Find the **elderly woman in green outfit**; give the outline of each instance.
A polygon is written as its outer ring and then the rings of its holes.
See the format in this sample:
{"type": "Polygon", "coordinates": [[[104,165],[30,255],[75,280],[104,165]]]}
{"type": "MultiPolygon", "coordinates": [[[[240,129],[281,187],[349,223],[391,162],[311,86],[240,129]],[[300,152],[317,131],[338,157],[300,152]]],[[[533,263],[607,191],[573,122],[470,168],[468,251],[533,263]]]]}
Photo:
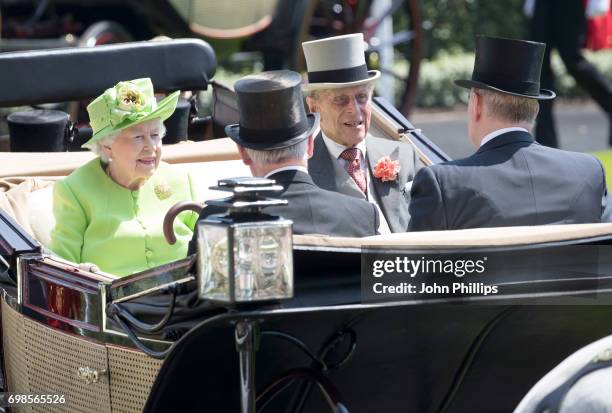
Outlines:
{"type": "Polygon", "coordinates": [[[162,223],[165,212],[178,201],[196,199],[190,175],[175,172],[170,165],[160,161],[163,137],[165,130],[163,123],[175,110],[179,92],[172,93],[158,103],[155,99],[151,79],[145,78],[120,83],[107,90],[87,107],[93,132],[92,138],[83,145],[99,156],[54,185],[54,207],[56,225],[51,234],[50,249],[59,256],[77,263],[93,263],[102,271],[121,276],[132,274],[185,257],[197,216],[188,212],[179,216],[174,225],[177,241],[174,245],[167,244],[163,236],[162,223]]]}

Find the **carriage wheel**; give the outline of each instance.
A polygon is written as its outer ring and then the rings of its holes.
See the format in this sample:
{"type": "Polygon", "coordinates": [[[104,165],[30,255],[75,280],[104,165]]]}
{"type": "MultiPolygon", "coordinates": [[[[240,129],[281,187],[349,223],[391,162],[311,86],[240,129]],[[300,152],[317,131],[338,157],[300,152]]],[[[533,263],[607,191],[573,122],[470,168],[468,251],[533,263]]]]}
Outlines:
{"type": "MultiPolygon", "coordinates": [[[[385,96],[393,101],[395,105],[404,115],[408,115],[414,104],[421,58],[421,20],[419,0],[370,0],[366,1],[348,0],[310,0],[308,10],[303,19],[301,41],[352,33],[362,32],[367,43],[366,60],[370,69],[380,70],[383,75],[377,85],[377,94],[385,96]]],[[[296,46],[296,68],[303,71],[305,66],[301,45],[296,46]]]]}
{"type": "Polygon", "coordinates": [[[99,21],[88,27],[79,38],[78,47],[90,47],[107,44],[127,42],[134,40],[132,36],[124,27],[117,23],[112,21],[99,21]]]}

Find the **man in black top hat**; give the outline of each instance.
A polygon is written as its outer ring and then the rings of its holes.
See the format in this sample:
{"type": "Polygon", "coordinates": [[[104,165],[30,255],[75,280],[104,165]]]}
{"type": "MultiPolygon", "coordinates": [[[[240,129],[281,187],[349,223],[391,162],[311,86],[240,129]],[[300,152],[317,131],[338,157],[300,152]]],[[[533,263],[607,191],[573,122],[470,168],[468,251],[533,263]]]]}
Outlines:
{"type": "Polygon", "coordinates": [[[554,99],[555,93],[549,90],[540,89],[539,79],[545,45],[541,43],[481,36],[477,40],[475,68],[471,80],[457,80],[455,84],[470,89],[468,108],[468,134],[478,150],[470,157],[424,168],[416,176],[412,187],[410,211],[412,217],[410,230],[435,230],[524,225],[559,224],[600,222],[606,195],[604,172],[600,162],[590,155],[553,149],[536,143],[529,130],[532,126],[538,112],[538,100],[554,99]]]}
{"type": "MultiPolygon", "coordinates": [[[[379,223],[375,206],[363,200],[321,189],[314,184],[307,170],[307,161],[313,152],[313,137],[319,126],[318,114],[306,114],[301,93],[301,78],[298,73],[286,70],[265,72],[240,79],[234,86],[238,97],[240,124],[226,126],[226,134],[236,142],[244,163],[249,166],[254,176],[273,179],[285,188],[280,197],[287,200],[289,205],[265,208],[265,212],[292,220],[294,234],[320,234],[338,236],[363,237],[376,234],[379,223]]],[[[201,213],[200,218],[223,211],[207,206],[201,213]]]]}

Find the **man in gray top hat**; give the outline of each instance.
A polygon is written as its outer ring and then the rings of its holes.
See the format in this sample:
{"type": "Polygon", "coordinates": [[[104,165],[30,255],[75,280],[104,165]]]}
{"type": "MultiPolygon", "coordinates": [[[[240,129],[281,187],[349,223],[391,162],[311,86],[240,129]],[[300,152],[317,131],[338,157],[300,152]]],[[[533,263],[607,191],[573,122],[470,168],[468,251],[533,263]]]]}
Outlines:
{"type": "Polygon", "coordinates": [[[370,201],[379,207],[381,220],[380,232],[406,232],[410,218],[408,211],[411,183],[417,170],[423,166],[410,144],[371,136],[368,132],[372,113],[371,102],[373,83],[381,74],[377,71],[368,71],[365,61],[363,34],[351,34],[302,43],[308,71],[308,83],[304,88],[310,110],[321,115],[321,132],[314,141],[314,155],[309,161],[309,170],[313,180],[319,187],[370,201]]]}
{"type": "Polygon", "coordinates": [[[590,155],[559,150],[537,144],[529,131],[538,112],[538,100],[555,98],[554,92],[540,88],[540,74],[545,45],[541,43],[481,36],[477,39],[476,58],[472,79],[455,81],[457,85],[471,89],[468,106],[468,134],[478,151],[469,157],[424,168],[416,176],[412,187],[411,216],[410,230],[435,230],[527,225],[585,223],[600,222],[605,201],[606,188],[603,168],[599,161],[590,155]]]}
{"type": "MultiPolygon", "coordinates": [[[[316,186],[308,173],[307,162],[313,151],[313,137],[319,126],[319,114],[306,114],[303,103],[301,88],[301,76],[295,72],[285,70],[265,72],[241,78],[234,86],[238,99],[240,123],[226,126],[226,134],[236,142],[243,162],[250,167],[253,176],[273,179],[284,187],[280,197],[289,201],[287,205],[264,208],[264,212],[282,216],[293,221],[293,231],[297,234],[320,234],[337,236],[362,237],[376,234],[379,223],[375,206],[362,200],[322,189],[316,186]]],[[[200,220],[214,213],[225,212],[208,205],[200,214],[200,220]]],[[[193,241],[190,250],[195,251],[193,241]]]]}

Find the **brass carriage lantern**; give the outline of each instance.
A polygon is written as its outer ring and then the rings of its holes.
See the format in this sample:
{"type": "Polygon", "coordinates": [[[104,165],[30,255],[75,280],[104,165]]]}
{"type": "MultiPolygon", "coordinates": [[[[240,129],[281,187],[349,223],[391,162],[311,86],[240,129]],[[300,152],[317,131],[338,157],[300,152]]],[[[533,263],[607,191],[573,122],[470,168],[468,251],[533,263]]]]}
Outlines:
{"type": "Polygon", "coordinates": [[[273,180],[249,177],[220,180],[217,186],[210,189],[233,192],[232,196],[219,200],[206,201],[207,205],[228,209],[226,214],[212,215],[198,222],[196,229],[198,233],[198,278],[199,298],[231,304],[279,300],[293,297],[292,221],[263,213],[262,207],[288,204],[286,200],[270,198],[269,195],[282,191],[282,186],[276,185],[273,180]]]}

